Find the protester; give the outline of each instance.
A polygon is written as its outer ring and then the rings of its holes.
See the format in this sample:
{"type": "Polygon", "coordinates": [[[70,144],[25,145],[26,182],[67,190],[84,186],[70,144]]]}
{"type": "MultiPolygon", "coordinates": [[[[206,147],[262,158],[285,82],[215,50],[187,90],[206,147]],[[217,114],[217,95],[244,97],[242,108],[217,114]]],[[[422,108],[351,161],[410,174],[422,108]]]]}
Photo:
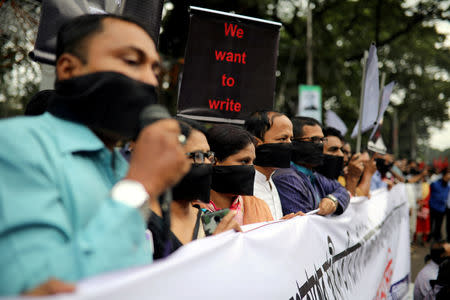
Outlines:
{"type": "Polygon", "coordinates": [[[450,243],[433,243],[430,248],[430,255],[426,259],[430,258],[427,263],[418,274],[414,283],[414,300],[419,300],[426,299],[426,296],[432,292],[432,287],[429,280],[434,280],[438,277],[439,265],[448,257],[450,257],[450,243]]]}
{"type": "Polygon", "coordinates": [[[273,180],[278,190],[284,214],[294,213],[299,211],[306,212],[319,209],[318,215],[342,214],[348,206],[350,197],[345,188],[339,184],[336,180],[330,179],[314,171],[314,169],[322,164],[324,159],[323,150],[324,143],[328,140],[324,136],[322,130],[321,125],[317,120],[307,117],[296,117],[292,119],[294,132],[293,147],[293,154],[291,167],[287,169],[280,169],[276,171],[273,180]]]}
{"type": "Polygon", "coordinates": [[[350,159],[352,156],[352,151],[351,146],[349,142],[345,142],[345,139],[343,144],[342,149],[341,149],[344,155],[344,166],[345,166],[349,163],[350,159]]]}
{"type": "Polygon", "coordinates": [[[424,246],[424,243],[428,241],[429,236],[430,232],[430,211],[429,207],[430,191],[430,184],[424,179],[422,183],[421,182],[421,187],[422,191],[421,198],[418,203],[419,207],[417,212],[416,231],[414,236],[414,240],[419,242],[418,243],[424,246]]]}
{"type": "Polygon", "coordinates": [[[139,131],[139,115],[144,107],[156,102],[157,71],[159,60],[154,43],[143,26],[130,19],[109,15],[87,15],[76,18],[62,28],[58,33],[55,93],[47,113],[33,117],[21,117],[0,121],[0,192],[0,282],[0,296],[24,293],[31,295],[72,291],[74,287],[61,281],[73,282],[99,273],[152,263],[149,243],[145,237],[145,221],[137,208],[148,211],[148,201],[155,201],[161,193],[181,179],[191,166],[180,143],[180,128],[175,120],[161,120],[139,131]],[[114,146],[118,140],[131,138],[138,136],[129,166],[114,146]]]}
{"type": "MultiPolygon", "coordinates": [[[[446,236],[447,242],[449,242],[450,244],[450,189],[447,198],[446,215],[446,236]]],[[[449,184],[450,186],[450,183],[449,184]]]]}
{"type": "Polygon", "coordinates": [[[450,170],[446,169],[442,171],[442,179],[439,180],[432,183],[430,187],[430,201],[429,199],[430,213],[431,237],[436,241],[441,240],[441,228],[447,205],[447,201],[450,188],[449,186],[450,174],[450,170]]]}
{"type": "Polygon", "coordinates": [[[432,292],[428,294],[425,298],[425,300],[446,300],[450,299],[450,258],[448,258],[439,265],[438,275],[436,280],[431,280],[430,282],[433,288],[432,292]]]}
{"type": "Polygon", "coordinates": [[[342,174],[344,165],[344,155],[342,151],[343,143],[343,138],[341,134],[337,129],[330,127],[326,127],[322,129],[324,137],[328,138],[327,141],[323,146],[324,159],[322,164],[315,168],[316,171],[328,178],[336,180],[342,174]]]}
{"type": "Polygon", "coordinates": [[[208,142],[215,155],[216,160],[213,168],[212,187],[210,200],[209,204],[202,204],[201,207],[212,212],[227,208],[236,212],[234,219],[240,225],[244,225],[248,224],[273,220],[270,210],[266,203],[253,195],[253,190],[255,174],[255,169],[253,165],[255,158],[255,147],[256,141],[250,133],[234,125],[216,125],[207,131],[208,142]]]}
{"type": "Polygon", "coordinates": [[[351,153],[351,149],[349,145],[344,149],[345,142],[343,137],[337,129],[330,127],[323,128],[323,134],[327,139],[327,143],[324,143],[324,154],[325,156],[323,165],[316,168],[317,171],[323,175],[331,179],[338,179],[339,183],[345,187],[349,191],[351,195],[360,196],[368,196],[370,187],[370,180],[372,175],[370,166],[367,167],[369,171],[365,172],[365,176],[361,177],[365,169],[365,164],[368,164],[369,159],[367,154],[357,154],[350,158],[349,153],[351,153]],[[345,150],[347,154],[343,154],[345,150]],[[343,166],[344,163],[345,169],[343,166]]]}
{"type": "Polygon", "coordinates": [[[373,175],[371,181],[371,185],[370,190],[376,190],[382,188],[388,188],[392,187],[393,182],[392,178],[390,178],[388,173],[393,165],[393,161],[392,156],[388,155],[383,155],[376,153],[374,156],[376,164],[377,170],[373,175]]]}
{"type": "Polygon", "coordinates": [[[255,167],[254,195],[259,198],[265,201],[271,211],[272,215],[275,220],[281,219],[283,215],[281,204],[278,192],[272,178],[274,171],[279,168],[287,168],[290,166],[291,154],[291,141],[293,134],[292,122],[285,115],[271,111],[260,111],[252,114],[248,120],[246,120],[245,127],[257,140],[255,167]]]}
{"type": "MultiPolygon", "coordinates": [[[[191,162],[192,166],[190,170],[172,190],[173,196],[170,209],[170,229],[166,230],[161,208],[157,201],[153,201],[151,205],[152,214],[148,222],[148,228],[152,234],[154,250],[153,258],[157,259],[165,257],[174,252],[183,245],[199,238],[205,237],[205,233],[200,218],[202,214],[202,210],[198,206],[194,207],[191,201],[198,201],[209,203],[210,195],[212,172],[212,164],[215,160],[214,154],[210,149],[202,126],[194,121],[182,120],[180,123],[182,133],[187,137],[187,141],[183,148],[191,162]]],[[[233,219],[235,212],[231,212],[224,217],[216,229],[214,235],[230,229],[241,231],[240,227],[233,219]]]]}

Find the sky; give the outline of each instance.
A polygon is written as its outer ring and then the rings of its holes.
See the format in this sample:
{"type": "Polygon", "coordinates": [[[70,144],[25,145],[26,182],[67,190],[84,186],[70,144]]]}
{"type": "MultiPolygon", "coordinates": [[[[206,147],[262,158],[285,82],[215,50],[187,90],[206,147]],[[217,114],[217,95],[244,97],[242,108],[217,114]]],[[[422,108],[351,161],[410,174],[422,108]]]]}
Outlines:
{"type": "MultiPolygon", "coordinates": [[[[450,147],[450,121],[446,121],[442,129],[432,128],[429,129],[430,135],[431,133],[430,143],[429,143],[432,148],[438,149],[442,151],[450,147]]],[[[436,25],[437,29],[439,32],[447,34],[447,37],[445,43],[446,47],[450,47],[450,22],[443,22],[436,25]]],[[[450,116],[450,104],[449,102],[448,113],[450,116]]],[[[450,70],[446,70],[449,71],[450,73],[450,70]]]]}

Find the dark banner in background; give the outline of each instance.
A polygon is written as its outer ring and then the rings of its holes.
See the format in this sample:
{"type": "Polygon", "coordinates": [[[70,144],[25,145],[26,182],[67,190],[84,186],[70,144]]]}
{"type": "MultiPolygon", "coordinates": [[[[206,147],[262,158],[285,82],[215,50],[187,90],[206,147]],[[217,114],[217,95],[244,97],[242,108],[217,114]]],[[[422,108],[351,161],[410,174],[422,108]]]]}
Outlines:
{"type": "Polygon", "coordinates": [[[148,0],[144,1],[140,0],[43,0],[42,3],[40,20],[37,37],[34,49],[30,54],[31,58],[36,61],[49,64],[55,64],[56,37],[59,27],[71,19],[84,14],[89,14],[108,13],[129,16],[141,22],[149,30],[157,47],[158,44],[159,34],[163,4],[164,0],[148,0]]]}
{"type": "Polygon", "coordinates": [[[278,53],[280,23],[231,14],[191,6],[190,11],[191,15],[189,33],[186,49],[184,70],[181,83],[177,112],[179,116],[206,121],[242,124],[251,112],[259,110],[273,110],[276,65],[278,53]]]}

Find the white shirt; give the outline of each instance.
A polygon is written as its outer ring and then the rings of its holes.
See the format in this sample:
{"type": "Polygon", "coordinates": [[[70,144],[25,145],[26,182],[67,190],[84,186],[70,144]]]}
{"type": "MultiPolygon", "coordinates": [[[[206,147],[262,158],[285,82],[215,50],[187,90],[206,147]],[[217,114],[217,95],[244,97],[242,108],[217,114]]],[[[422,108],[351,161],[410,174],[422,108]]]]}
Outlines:
{"type": "Polygon", "coordinates": [[[435,261],[430,260],[422,269],[418,274],[414,283],[414,300],[420,300],[424,299],[429,294],[432,289],[431,285],[429,281],[437,279],[439,269],[439,265],[434,262],[435,261]]]}
{"type": "Polygon", "coordinates": [[[268,205],[274,219],[274,220],[278,220],[282,218],[283,214],[280,200],[278,192],[274,183],[272,180],[272,174],[268,181],[266,176],[257,170],[255,170],[254,195],[256,197],[261,199],[265,201],[267,205],[268,205]]]}

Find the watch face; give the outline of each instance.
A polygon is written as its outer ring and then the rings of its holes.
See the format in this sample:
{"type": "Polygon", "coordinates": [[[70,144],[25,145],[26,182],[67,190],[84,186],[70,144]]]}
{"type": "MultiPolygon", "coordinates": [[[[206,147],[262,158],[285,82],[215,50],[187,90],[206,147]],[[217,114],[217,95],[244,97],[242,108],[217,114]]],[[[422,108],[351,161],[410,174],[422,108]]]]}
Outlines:
{"type": "Polygon", "coordinates": [[[111,192],[111,197],[117,201],[135,208],[142,206],[149,198],[149,196],[147,192],[142,184],[136,181],[130,180],[122,180],[117,183],[113,188],[111,192]]]}

